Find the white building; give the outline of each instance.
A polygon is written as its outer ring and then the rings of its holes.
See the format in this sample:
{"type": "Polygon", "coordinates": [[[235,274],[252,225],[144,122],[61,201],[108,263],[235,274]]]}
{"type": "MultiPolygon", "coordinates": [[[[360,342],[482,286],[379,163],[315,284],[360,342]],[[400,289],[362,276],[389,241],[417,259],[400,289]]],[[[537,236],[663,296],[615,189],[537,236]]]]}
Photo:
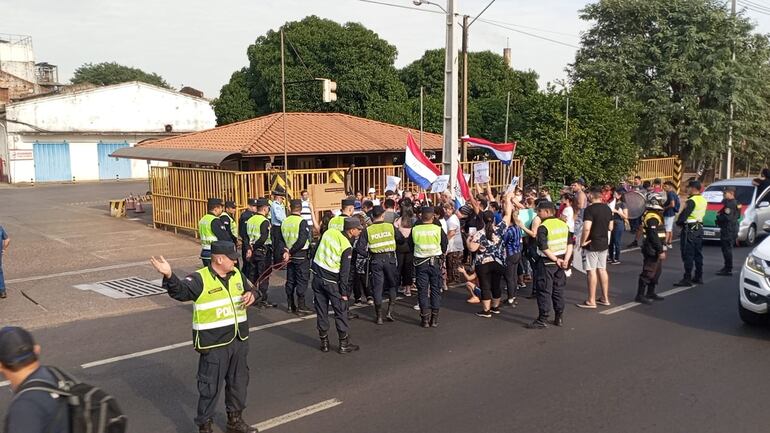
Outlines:
{"type": "Polygon", "coordinates": [[[122,147],[133,146],[140,141],[213,128],[216,123],[214,112],[207,100],[141,82],[129,82],[120,84],[34,97],[0,107],[0,175],[10,183],[56,181],[75,181],[135,178],[147,178],[150,162],[109,157],[111,153],[122,147]]]}

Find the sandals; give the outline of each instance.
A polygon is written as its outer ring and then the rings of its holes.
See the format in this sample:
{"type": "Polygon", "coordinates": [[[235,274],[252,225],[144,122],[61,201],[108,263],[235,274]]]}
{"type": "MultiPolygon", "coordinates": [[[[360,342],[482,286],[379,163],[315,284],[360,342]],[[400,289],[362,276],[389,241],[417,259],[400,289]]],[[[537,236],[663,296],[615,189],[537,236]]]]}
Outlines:
{"type": "Polygon", "coordinates": [[[604,300],[600,299],[596,301],[597,303],[598,304],[604,306],[609,306],[612,304],[608,301],[606,301],[604,300]]]}
{"type": "Polygon", "coordinates": [[[576,304],[577,307],[585,309],[595,309],[598,307],[594,304],[590,304],[586,301],[585,301],[582,303],[576,304]]]}

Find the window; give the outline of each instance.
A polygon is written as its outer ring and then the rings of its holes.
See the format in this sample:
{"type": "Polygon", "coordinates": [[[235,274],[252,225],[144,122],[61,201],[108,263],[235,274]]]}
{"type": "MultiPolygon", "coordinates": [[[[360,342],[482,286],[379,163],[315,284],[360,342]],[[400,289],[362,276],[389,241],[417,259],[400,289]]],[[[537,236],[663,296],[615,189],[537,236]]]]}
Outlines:
{"type": "Polygon", "coordinates": [[[703,195],[709,203],[720,203],[723,199],[723,193],[724,189],[731,186],[736,189],[736,200],[741,205],[749,205],[754,197],[755,187],[751,186],[719,185],[721,186],[711,185],[705,190],[703,195]]]}

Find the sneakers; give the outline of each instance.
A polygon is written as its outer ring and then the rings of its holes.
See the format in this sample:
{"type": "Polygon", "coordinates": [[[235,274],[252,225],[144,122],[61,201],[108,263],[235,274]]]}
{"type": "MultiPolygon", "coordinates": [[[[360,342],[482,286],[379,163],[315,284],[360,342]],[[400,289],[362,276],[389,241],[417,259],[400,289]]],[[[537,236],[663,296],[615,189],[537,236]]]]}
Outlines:
{"type": "Polygon", "coordinates": [[[670,243],[666,245],[666,248],[669,249],[673,249],[673,244],[670,243]]]}
{"type": "Polygon", "coordinates": [[[7,298],[7,295],[5,291],[0,293],[0,298],[4,299],[7,298]]]}
{"type": "Polygon", "coordinates": [[[518,303],[515,297],[514,297],[506,300],[504,305],[510,306],[511,307],[515,307],[518,303]]]}
{"type": "Polygon", "coordinates": [[[614,265],[618,265],[622,263],[618,260],[613,260],[609,262],[611,263],[610,264],[614,265]]]}
{"type": "Polygon", "coordinates": [[[486,318],[491,318],[493,313],[492,312],[491,310],[482,310],[478,312],[475,314],[479,317],[486,318]]]}
{"type": "Polygon", "coordinates": [[[500,308],[498,307],[492,307],[490,311],[493,314],[497,315],[501,313],[500,308]]]}
{"type": "Polygon", "coordinates": [[[372,297],[367,297],[366,304],[370,306],[374,305],[374,301],[372,297]]]}
{"type": "Polygon", "coordinates": [[[417,311],[420,311],[420,307],[419,304],[415,304],[417,305],[413,306],[413,309],[417,311]]]}

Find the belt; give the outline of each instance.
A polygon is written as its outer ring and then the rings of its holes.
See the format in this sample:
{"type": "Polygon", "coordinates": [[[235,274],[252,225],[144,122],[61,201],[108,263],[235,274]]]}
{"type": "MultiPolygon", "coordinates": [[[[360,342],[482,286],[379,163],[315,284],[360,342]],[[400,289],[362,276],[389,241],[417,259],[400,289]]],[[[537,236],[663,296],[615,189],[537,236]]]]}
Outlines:
{"type": "Polygon", "coordinates": [[[394,257],[395,255],[395,251],[391,252],[373,253],[370,253],[370,256],[373,257],[394,257]]]}
{"type": "Polygon", "coordinates": [[[422,258],[415,258],[414,264],[417,266],[427,263],[434,264],[436,262],[440,263],[441,259],[442,259],[441,256],[432,256],[434,257],[422,258]]]}

